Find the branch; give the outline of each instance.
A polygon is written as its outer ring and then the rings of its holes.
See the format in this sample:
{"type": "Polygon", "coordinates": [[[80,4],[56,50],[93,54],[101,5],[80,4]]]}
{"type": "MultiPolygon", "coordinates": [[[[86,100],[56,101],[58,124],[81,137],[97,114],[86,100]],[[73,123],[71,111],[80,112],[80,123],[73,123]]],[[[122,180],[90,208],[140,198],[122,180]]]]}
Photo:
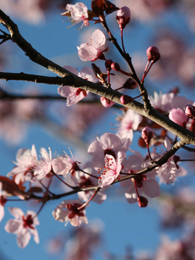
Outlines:
{"type": "MultiPolygon", "coordinates": [[[[0,9],[0,23],[6,26],[10,33],[12,41],[16,43],[26,54],[33,62],[37,63],[55,73],[63,78],[60,84],[67,86],[78,87],[93,93],[97,95],[102,96],[119,104],[133,110],[160,125],[177,136],[187,144],[191,144],[195,145],[195,134],[188,130],[176,124],[161,114],[153,108],[150,109],[149,112],[144,110],[144,105],[138,102],[134,101],[129,102],[125,105],[121,104],[120,97],[123,95],[117,91],[110,89],[104,87],[94,83],[85,80],[75,75],[51,61],[47,59],[35,50],[21,35],[16,24],[0,9]]],[[[56,83],[59,82],[58,76],[56,77],[56,83]]]]}

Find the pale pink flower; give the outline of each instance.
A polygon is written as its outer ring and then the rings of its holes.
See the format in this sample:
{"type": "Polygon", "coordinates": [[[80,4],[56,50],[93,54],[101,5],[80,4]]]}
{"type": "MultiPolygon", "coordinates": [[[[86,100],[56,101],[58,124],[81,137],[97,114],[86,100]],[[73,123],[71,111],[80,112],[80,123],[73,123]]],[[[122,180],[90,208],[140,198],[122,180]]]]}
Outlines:
{"type": "Polygon", "coordinates": [[[189,100],[186,97],[178,96],[173,93],[162,94],[162,92],[159,93],[159,94],[156,92],[154,92],[154,97],[150,96],[150,100],[153,107],[162,113],[167,113],[173,108],[177,108],[184,109],[187,104],[191,104],[194,102],[189,100]]]}
{"type": "MultiPolygon", "coordinates": [[[[73,25],[77,24],[78,23],[83,21],[81,28],[82,28],[84,24],[84,26],[89,26],[88,17],[88,11],[87,6],[80,2],[78,3],[74,4],[76,5],[68,4],[66,5],[66,9],[71,12],[71,16],[73,20],[73,25]]],[[[63,13],[62,14],[62,15],[66,13],[67,12],[63,13]]]]}
{"type": "Polygon", "coordinates": [[[179,108],[175,109],[172,109],[169,114],[169,119],[176,123],[177,124],[179,124],[181,126],[186,127],[186,124],[188,120],[188,117],[186,116],[184,111],[179,108]]]}
{"type": "MultiPolygon", "coordinates": [[[[58,93],[62,96],[67,98],[67,106],[69,106],[73,105],[77,103],[88,95],[89,91],[86,91],[79,88],[77,88],[66,86],[60,86],[58,89],[58,93]]],[[[68,70],[74,74],[82,78],[95,83],[97,81],[91,68],[87,67],[82,68],[80,73],[79,71],[73,67],[69,66],[64,66],[64,68],[68,70]]]]}
{"type": "Polygon", "coordinates": [[[69,221],[71,225],[74,226],[79,226],[83,223],[88,224],[88,222],[87,218],[85,214],[85,210],[83,207],[81,210],[77,209],[81,206],[82,206],[82,202],[79,200],[68,200],[61,202],[61,204],[57,206],[57,207],[52,213],[56,221],[65,222],[65,227],[69,221]]]}
{"type": "Polygon", "coordinates": [[[33,181],[39,181],[43,179],[46,175],[50,174],[53,168],[53,162],[51,150],[52,149],[48,148],[49,150],[49,154],[44,147],[40,149],[41,158],[37,163],[37,164],[34,169],[34,177],[30,180],[33,181]]]}
{"type": "Polygon", "coordinates": [[[63,155],[63,156],[55,158],[53,161],[53,169],[55,173],[59,175],[63,175],[65,178],[69,172],[73,177],[75,174],[75,172],[79,170],[78,162],[73,159],[73,155],[72,154],[72,159],[66,154],[63,155]]]}
{"type": "MultiPolygon", "coordinates": [[[[89,187],[93,187],[98,186],[98,180],[99,174],[91,165],[91,163],[87,163],[83,169],[84,172],[80,171],[77,171],[75,175],[71,180],[73,181],[74,185],[84,189],[89,187]],[[91,175],[89,175],[85,173],[89,173],[91,175]],[[91,176],[95,176],[97,178],[95,178],[91,176]]],[[[82,191],[78,193],[79,199],[85,202],[89,200],[93,195],[94,194],[94,190],[89,190],[87,191],[82,191]]],[[[105,200],[106,200],[107,196],[104,189],[101,189],[96,195],[93,199],[92,201],[97,203],[100,204],[105,200]]]]}
{"type": "MultiPolygon", "coordinates": [[[[136,178],[132,179],[129,179],[125,181],[120,182],[121,186],[127,188],[125,195],[126,198],[129,203],[133,203],[137,202],[138,198],[139,198],[140,194],[144,193],[146,195],[152,198],[156,197],[160,195],[160,187],[158,183],[155,178],[156,176],[156,171],[154,170],[142,175],[140,175],[136,178]]],[[[136,172],[146,167],[150,163],[146,161],[145,160],[141,154],[137,152],[136,152],[132,155],[130,155],[128,159],[124,159],[124,163],[123,161],[124,167],[123,172],[128,173],[136,174],[136,172]]]]}
{"type": "Polygon", "coordinates": [[[91,43],[84,43],[79,46],[81,47],[77,47],[79,56],[82,61],[94,61],[99,58],[102,59],[104,59],[103,51],[104,52],[108,50],[105,46],[106,42],[106,38],[104,34],[98,29],[92,34],[92,36],[91,43]]]}
{"type": "Polygon", "coordinates": [[[16,162],[14,162],[17,166],[11,171],[6,175],[9,177],[15,177],[14,179],[17,184],[18,184],[21,182],[19,181],[24,182],[29,181],[32,177],[33,176],[34,168],[37,164],[38,161],[37,154],[36,150],[34,145],[33,144],[31,150],[29,149],[19,149],[16,156],[16,162]]]}
{"type": "Polygon", "coordinates": [[[126,154],[125,153],[120,151],[120,152],[117,153],[117,157],[115,161],[115,159],[112,155],[108,154],[105,155],[105,165],[102,172],[100,177],[99,178],[99,186],[102,188],[108,186],[114,182],[117,178],[120,179],[120,173],[123,167],[121,163],[126,156],[126,154]]]}
{"type": "Polygon", "coordinates": [[[137,130],[139,125],[141,122],[143,118],[142,116],[130,109],[129,108],[123,117],[120,123],[119,131],[118,131],[117,135],[121,137],[122,138],[128,138],[132,143],[133,137],[133,132],[137,130]]]}
{"type": "Polygon", "coordinates": [[[13,208],[9,208],[10,213],[17,219],[12,219],[8,220],[5,226],[5,230],[9,233],[13,233],[17,235],[17,240],[18,246],[22,248],[26,247],[29,242],[31,235],[35,236],[34,237],[34,241],[37,243],[39,243],[39,238],[38,233],[36,227],[36,225],[39,225],[39,222],[35,212],[31,211],[27,211],[26,217],[23,212],[20,208],[12,207],[13,208]]]}
{"type": "Polygon", "coordinates": [[[97,136],[97,140],[96,140],[92,143],[90,145],[88,149],[88,153],[93,156],[92,163],[92,165],[96,168],[94,169],[103,168],[104,166],[104,158],[106,154],[111,155],[116,159],[118,151],[125,152],[129,149],[130,143],[131,143],[129,139],[121,138],[118,136],[114,134],[110,133],[104,133],[99,139],[97,136]]]}
{"type": "MultiPolygon", "coordinates": [[[[160,179],[161,183],[165,183],[168,185],[176,180],[177,177],[184,176],[188,173],[187,172],[183,167],[181,167],[177,164],[178,160],[176,160],[180,157],[176,156],[171,156],[166,163],[161,166],[157,168],[157,173],[160,179]]],[[[171,149],[171,144],[168,138],[165,138],[164,145],[167,151],[171,149]]]]}

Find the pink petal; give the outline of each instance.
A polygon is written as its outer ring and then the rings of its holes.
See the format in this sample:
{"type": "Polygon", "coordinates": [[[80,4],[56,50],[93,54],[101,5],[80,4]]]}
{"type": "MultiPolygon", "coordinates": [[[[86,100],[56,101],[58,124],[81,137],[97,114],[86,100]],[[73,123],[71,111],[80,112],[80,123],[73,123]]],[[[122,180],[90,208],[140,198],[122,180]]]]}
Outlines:
{"type": "Polygon", "coordinates": [[[30,238],[31,238],[30,234],[26,229],[25,232],[22,232],[17,235],[17,242],[18,246],[22,248],[26,247],[29,242],[30,238]]]}
{"type": "Polygon", "coordinates": [[[23,215],[24,217],[24,213],[23,212],[20,208],[12,207],[10,208],[9,209],[10,213],[17,219],[21,219],[22,217],[23,215]]]}
{"type": "Polygon", "coordinates": [[[152,198],[157,197],[160,195],[160,187],[158,183],[155,179],[150,179],[143,182],[143,190],[146,195],[152,198]]]}
{"type": "Polygon", "coordinates": [[[4,216],[4,206],[0,205],[0,223],[3,218],[4,216]]]}
{"type": "Polygon", "coordinates": [[[16,234],[20,232],[21,232],[22,228],[23,230],[22,222],[18,220],[13,219],[9,219],[11,220],[8,220],[5,226],[5,228],[6,232],[10,233],[14,233],[16,234]]]}
{"type": "Polygon", "coordinates": [[[81,60],[84,61],[91,61],[97,58],[98,56],[98,50],[96,50],[93,46],[89,44],[84,43],[79,46],[81,47],[77,47],[78,49],[78,54],[81,60]]]}
{"type": "Polygon", "coordinates": [[[92,35],[92,44],[95,48],[99,50],[99,52],[103,51],[104,49],[105,44],[106,42],[106,38],[102,31],[101,32],[98,28],[92,35]]]}

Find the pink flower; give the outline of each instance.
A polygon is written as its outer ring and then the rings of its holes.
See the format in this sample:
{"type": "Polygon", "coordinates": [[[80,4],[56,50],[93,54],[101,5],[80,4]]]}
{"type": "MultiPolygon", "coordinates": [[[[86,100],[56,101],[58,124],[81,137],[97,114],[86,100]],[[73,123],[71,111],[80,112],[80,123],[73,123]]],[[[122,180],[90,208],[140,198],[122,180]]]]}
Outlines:
{"type": "Polygon", "coordinates": [[[65,225],[67,225],[69,221],[72,226],[79,226],[83,223],[88,224],[88,222],[87,217],[86,217],[84,208],[80,210],[78,209],[81,205],[82,207],[82,202],[79,200],[68,200],[64,201],[59,205],[57,207],[52,213],[56,221],[65,222],[65,225]]]}
{"type": "Polygon", "coordinates": [[[33,181],[39,181],[43,179],[46,175],[50,174],[53,168],[53,161],[51,151],[50,147],[49,149],[49,154],[44,147],[40,149],[41,156],[41,160],[38,161],[37,165],[34,169],[34,177],[30,180],[33,181]]]}
{"type": "Polygon", "coordinates": [[[70,172],[72,176],[74,176],[76,171],[80,170],[79,165],[78,167],[78,162],[73,159],[72,159],[66,154],[63,155],[63,156],[55,158],[53,161],[53,169],[55,173],[59,175],[63,175],[65,177],[70,172]]]}
{"type": "Polygon", "coordinates": [[[195,120],[195,107],[192,105],[190,104],[186,106],[185,109],[185,114],[186,116],[195,120]]]}
{"type": "Polygon", "coordinates": [[[169,114],[169,119],[176,123],[177,124],[179,124],[181,126],[186,127],[186,124],[188,120],[188,116],[187,118],[184,112],[184,111],[179,108],[176,109],[172,109],[169,114]]]}
{"type": "Polygon", "coordinates": [[[143,118],[143,117],[132,110],[130,109],[128,109],[121,121],[120,124],[119,130],[117,134],[122,138],[128,138],[131,142],[133,139],[133,132],[137,130],[139,125],[141,122],[143,118]]]}
{"type": "Polygon", "coordinates": [[[116,159],[118,151],[125,152],[128,150],[130,144],[130,140],[126,139],[123,139],[116,135],[111,133],[105,133],[99,138],[91,144],[88,149],[88,153],[93,156],[92,163],[96,170],[99,168],[103,168],[104,166],[104,159],[106,154],[111,155],[116,159]]]}
{"type": "Polygon", "coordinates": [[[31,149],[19,149],[16,156],[16,160],[15,164],[18,166],[14,168],[14,169],[7,174],[8,177],[12,177],[15,176],[15,182],[18,184],[21,182],[19,181],[24,182],[29,181],[32,177],[33,176],[34,168],[37,164],[38,160],[37,158],[37,154],[34,144],[31,149]]]}
{"type": "MultiPolygon", "coordinates": [[[[88,17],[88,11],[87,6],[80,2],[78,3],[74,4],[76,5],[68,4],[66,5],[66,9],[71,12],[71,16],[73,20],[74,25],[78,23],[83,21],[81,28],[82,28],[83,24],[85,26],[89,26],[88,17]]],[[[63,13],[61,14],[64,15],[67,13],[67,12],[63,13]]]]}
{"type": "Polygon", "coordinates": [[[115,159],[112,155],[106,154],[105,157],[105,165],[102,172],[100,177],[99,178],[99,186],[102,188],[108,186],[114,182],[118,177],[119,179],[119,175],[123,167],[121,163],[126,156],[127,155],[123,152],[118,152],[117,154],[117,158],[115,161],[115,159]]]}
{"type": "Polygon", "coordinates": [[[162,113],[167,113],[173,108],[178,108],[182,109],[188,104],[192,104],[193,102],[184,97],[175,95],[174,93],[163,94],[161,93],[154,92],[154,97],[149,96],[152,105],[153,107],[162,113]]]}
{"type": "MultiPolygon", "coordinates": [[[[160,187],[158,183],[155,179],[156,175],[156,171],[154,170],[142,175],[140,175],[136,178],[128,179],[130,180],[123,181],[120,183],[122,187],[127,187],[127,189],[125,193],[125,196],[128,202],[131,203],[139,202],[140,194],[142,194],[143,193],[152,198],[156,197],[160,195],[160,187]]],[[[129,156],[129,158],[124,160],[124,167],[123,172],[131,174],[136,174],[136,172],[148,166],[148,162],[144,160],[143,156],[139,153],[135,151],[135,154],[129,156]]]]}
{"type": "MultiPolygon", "coordinates": [[[[91,163],[87,163],[83,169],[84,172],[80,171],[77,171],[74,177],[71,178],[74,184],[74,186],[77,186],[81,188],[81,189],[85,189],[85,188],[98,186],[98,180],[99,174],[91,165],[91,163]],[[90,174],[90,175],[83,173],[85,172],[90,174]],[[91,176],[95,176],[97,178],[95,178],[91,176]]],[[[82,191],[78,193],[79,199],[85,202],[89,200],[93,195],[94,194],[94,190],[88,190],[86,191],[82,191]]],[[[107,196],[105,193],[104,189],[101,189],[96,195],[93,199],[92,201],[97,203],[100,204],[105,200],[106,200],[107,196]]]]}
{"type": "Polygon", "coordinates": [[[109,49],[105,47],[106,42],[106,38],[104,34],[98,29],[92,34],[92,36],[91,43],[84,43],[79,46],[81,47],[77,47],[79,56],[82,61],[94,61],[99,58],[100,59],[104,59],[103,51],[104,52],[108,50],[109,49]]]}
{"type": "MultiPolygon", "coordinates": [[[[177,177],[181,176],[185,176],[187,173],[187,172],[183,167],[179,167],[179,165],[177,164],[179,157],[177,156],[172,156],[168,159],[167,163],[163,164],[162,166],[157,168],[157,173],[160,179],[161,183],[165,183],[168,185],[176,180],[177,177]]],[[[166,138],[164,142],[164,145],[167,150],[170,150],[171,148],[171,144],[168,138],[166,138]]]]}
{"type": "Polygon", "coordinates": [[[10,213],[17,219],[12,219],[8,220],[5,226],[5,230],[9,233],[13,233],[17,235],[17,240],[18,246],[22,248],[26,247],[29,242],[31,235],[31,233],[34,237],[34,241],[37,243],[39,243],[39,238],[37,230],[35,226],[40,224],[36,216],[36,213],[32,211],[27,211],[26,217],[24,214],[22,210],[18,208],[14,207],[13,208],[9,208],[10,213]]]}
{"type": "MultiPolygon", "coordinates": [[[[86,97],[89,92],[90,91],[86,91],[79,88],[75,88],[67,86],[60,86],[58,89],[58,93],[62,96],[67,98],[67,106],[69,106],[73,105],[77,103],[81,100],[86,97]]],[[[94,74],[91,68],[85,67],[83,69],[82,68],[80,73],[79,74],[78,70],[73,67],[69,66],[64,66],[64,68],[68,70],[74,74],[82,78],[95,83],[97,80],[94,76],[94,74]]]]}

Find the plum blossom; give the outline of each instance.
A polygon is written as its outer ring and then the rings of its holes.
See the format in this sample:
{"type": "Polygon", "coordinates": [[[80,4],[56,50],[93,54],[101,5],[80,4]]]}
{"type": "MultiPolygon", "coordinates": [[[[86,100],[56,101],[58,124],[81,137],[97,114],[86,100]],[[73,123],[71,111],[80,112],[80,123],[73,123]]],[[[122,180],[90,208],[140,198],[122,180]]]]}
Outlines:
{"type": "Polygon", "coordinates": [[[117,135],[121,137],[122,138],[128,138],[132,143],[133,137],[133,132],[137,130],[139,125],[141,122],[143,118],[142,116],[130,109],[129,108],[123,117],[120,123],[120,126],[117,135]]]}
{"type": "Polygon", "coordinates": [[[88,153],[93,156],[92,163],[92,164],[95,168],[97,170],[104,167],[104,158],[106,154],[111,155],[116,159],[117,155],[118,151],[125,152],[128,150],[130,143],[131,143],[129,139],[122,138],[114,134],[110,133],[104,133],[100,138],[98,136],[97,139],[92,143],[91,143],[88,149],[88,153]]]}
{"type": "MultiPolygon", "coordinates": [[[[81,28],[82,28],[84,24],[84,26],[89,26],[88,17],[88,10],[86,5],[80,2],[76,3],[75,5],[69,4],[66,5],[66,9],[71,12],[71,16],[73,20],[73,25],[77,24],[78,23],[83,21],[81,28]]],[[[67,12],[63,13],[60,15],[66,15],[67,12]]]]}
{"type": "Polygon", "coordinates": [[[176,95],[173,93],[162,94],[162,92],[159,93],[159,94],[156,92],[154,92],[154,97],[150,96],[151,105],[156,109],[162,113],[167,113],[173,108],[178,108],[183,109],[187,104],[191,104],[194,102],[189,100],[185,97],[180,96],[176,95]]]}
{"type": "MultiPolygon", "coordinates": [[[[146,195],[152,198],[156,197],[160,195],[160,187],[158,183],[155,178],[156,176],[156,172],[157,171],[153,170],[144,174],[140,175],[135,178],[129,179],[120,183],[122,187],[128,188],[126,189],[125,196],[126,198],[129,203],[134,203],[138,201],[139,204],[139,202],[140,194],[144,193],[146,195]]],[[[146,167],[147,167],[148,163],[139,152],[134,152],[134,154],[130,155],[128,159],[124,159],[124,163],[123,161],[124,167],[123,172],[131,174],[136,174],[136,172],[146,167]]]]}
{"type": "Polygon", "coordinates": [[[34,241],[37,243],[39,243],[39,239],[38,232],[37,233],[36,225],[39,225],[39,222],[35,212],[31,211],[27,211],[26,217],[23,212],[20,208],[12,207],[13,208],[9,208],[10,213],[16,218],[8,220],[5,226],[5,230],[9,233],[13,233],[17,235],[17,240],[18,246],[22,248],[26,247],[32,235],[34,236],[34,241]]]}
{"type": "Polygon", "coordinates": [[[112,155],[108,154],[105,155],[105,165],[102,172],[100,177],[99,178],[99,186],[102,188],[110,185],[111,184],[118,178],[120,179],[120,173],[123,167],[121,163],[126,156],[127,155],[123,152],[119,151],[117,154],[117,158],[115,161],[115,159],[112,155]]]}
{"type": "MultiPolygon", "coordinates": [[[[181,176],[185,176],[187,173],[187,172],[184,168],[179,166],[177,163],[178,162],[180,158],[179,157],[174,155],[169,158],[167,162],[160,167],[157,168],[157,173],[160,179],[161,184],[162,183],[166,183],[168,186],[170,183],[174,183],[177,177],[181,176]]],[[[168,138],[165,138],[164,145],[167,150],[170,150],[171,148],[171,144],[168,138]]]]}
{"type": "Polygon", "coordinates": [[[79,210],[78,208],[81,206],[82,206],[82,204],[81,200],[68,200],[64,201],[59,205],[57,207],[52,213],[56,221],[65,222],[65,227],[69,221],[71,225],[74,226],[79,226],[83,223],[88,224],[88,222],[87,218],[85,214],[85,209],[83,208],[79,210]]]}
{"type": "Polygon", "coordinates": [[[41,148],[40,151],[41,156],[41,160],[38,161],[37,164],[34,169],[34,177],[30,180],[33,181],[39,181],[44,178],[44,177],[52,172],[53,168],[53,162],[51,150],[49,147],[49,153],[47,152],[45,148],[41,148]]]}
{"type": "MultiPolygon", "coordinates": [[[[62,96],[67,98],[67,106],[69,106],[73,105],[77,103],[81,100],[86,97],[89,92],[90,91],[83,90],[79,88],[70,87],[68,86],[60,86],[58,89],[58,93],[62,96]]],[[[97,81],[91,68],[87,67],[82,68],[80,73],[78,70],[71,66],[64,66],[64,68],[68,70],[74,74],[82,78],[95,83],[97,81]]]]}
{"type": "Polygon", "coordinates": [[[29,149],[19,149],[16,156],[16,162],[14,162],[17,166],[11,171],[6,175],[9,177],[13,177],[14,175],[14,179],[17,185],[18,184],[21,182],[25,182],[28,181],[33,178],[32,177],[34,172],[34,169],[38,162],[37,153],[34,145],[33,144],[31,150],[29,149]]]}
{"type": "Polygon", "coordinates": [[[106,38],[104,34],[98,29],[92,34],[92,36],[91,43],[84,43],[79,46],[81,47],[77,47],[79,56],[82,61],[94,61],[98,59],[104,59],[103,51],[104,52],[108,50],[109,49],[105,47],[106,42],[106,38]]]}
{"type": "MultiPolygon", "coordinates": [[[[78,162],[73,159],[70,158],[67,154],[64,154],[63,156],[55,158],[53,161],[53,170],[56,174],[61,175],[63,175],[65,178],[69,172],[70,172],[72,176],[74,176],[76,172],[76,171],[80,170],[79,165],[78,167],[78,162]]],[[[73,156],[71,157],[73,158],[73,156]]]]}
{"type": "MultiPolygon", "coordinates": [[[[75,186],[79,186],[81,189],[84,188],[96,186],[98,186],[98,180],[99,174],[91,165],[91,163],[87,163],[83,169],[83,171],[77,171],[75,175],[72,179],[72,182],[73,180],[75,186]]],[[[79,199],[85,202],[89,200],[93,195],[94,194],[94,190],[89,190],[87,191],[82,191],[78,193],[79,199]]],[[[93,199],[92,201],[97,203],[100,204],[105,200],[106,200],[107,196],[105,193],[104,189],[101,189],[96,195],[93,199]]]]}

